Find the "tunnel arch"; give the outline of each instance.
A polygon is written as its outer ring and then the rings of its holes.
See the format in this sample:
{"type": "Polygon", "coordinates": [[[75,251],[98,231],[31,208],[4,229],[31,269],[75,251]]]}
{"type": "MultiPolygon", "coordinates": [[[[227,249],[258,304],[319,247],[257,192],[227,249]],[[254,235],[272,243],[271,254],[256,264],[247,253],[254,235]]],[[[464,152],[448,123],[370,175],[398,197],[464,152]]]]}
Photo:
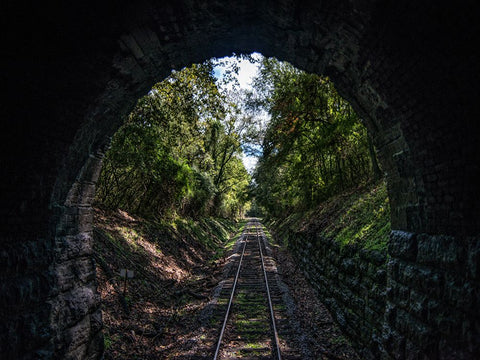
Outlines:
{"type": "MultiPolygon", "coordinates": [[[[1,331],[6,354],[16,357],[97,358],[102,351],[101,320],[98,295],[95,290],[95,269],[91,260],[92,222],[91,205],[104,151],[111,137],[140,96],[145,95],[154,83],[168,76],[171,70],[210,58],[255,51],[287,61],[306,71],[330,76],[340,92],[363,118],[379,152],[380,160],[387,175],[392,210],[391,263],[388,274],[392,289],[399,281],[398,268],[404,264],[432,270],[430,277],[443,276],[434,290],[445,294],[449,274],[455,274],[452,284],[458,293],[449,295],[448,308],[455,319],[439,332],[434,319],[422,318],[427,338],[441,337],[437,347],[423,347],[414,340],[417,333],[385,312],[385,343],[390,333],[399,333],[404,340],[403,352],[409,341],[415,343],[417,354],[436,356],[441,352],[471,354],[477,350],[479,317],[473,307],[478,304],[480,207],[477,202],[479,191],[478,101],[479,89],[478,58],[465,49],[479,39],[472,8],[467,5],[444,5],[432,8],[428,2],[296,1],[244,1],[230,4],[214,1],[185,1],[147,2],[98,6],[88,3],[70,8],[36,8],[29,17],[21,16],[18,9],[11,9],[23,22],[17,33],[9,37],[7,57],[3,62],[9,95],[4,136],[4,192],[2,250],[5,321],[1,331]],[[459,325],[466,329],[460,336],[454,332],[459,325]],[[457,300],[465,295],[469,301],[462,303],[457,300]]],[[[396,298],[388,298],[388,307],[397,307],[396,298]]],[[[385,353],[395,353],[385,346],[385,353]]]]}

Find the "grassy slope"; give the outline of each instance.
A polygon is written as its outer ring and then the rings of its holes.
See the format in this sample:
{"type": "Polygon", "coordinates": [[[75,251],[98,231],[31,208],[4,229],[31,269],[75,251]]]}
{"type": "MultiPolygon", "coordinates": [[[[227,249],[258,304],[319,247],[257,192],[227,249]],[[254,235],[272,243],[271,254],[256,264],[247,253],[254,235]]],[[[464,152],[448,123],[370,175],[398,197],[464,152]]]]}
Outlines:
{"type": "MultiPolygon", "coordinates": [[[[229,236],[239,226],[222,220],[208,219],[198,222],[180,219],[169,223],[150,222],[143,219],[133,217],[122,211],[108,213],[97,209],[95,216],[95,254],[97,261],[99,289],[103,300],[103,314],[105,329],[106,359],[135,359],[178,358],[189,351],[190,342],[198,325],[197,316],[205,306],[212,289],[219,281],[218,276],[224,255],[236,240],[229,236]],[[129,281],[126,297],[122,296],[123,282],[118,273],[122,267],[135,271],[135,278],[129,281]]],[[[370,185],[335,197],[323,203],[316,209],[307,213],[295,214],[274,225],[278,234],[288,228],[298,231],[314,232],[334,239],[342,245],[355,243],[365,248],[383,251],[386,247],[390,227],[389,216],[389,207],[385,183],[370,185]]]]}
{"type": "Polygon", "coordinates": [[[144,359],[171,358],[181,354],[197,325],[196,318],[208,299],[211,289],[219,282],[215,277],[215,269],[220,268],[225,246],[230,239],[230,235],[239,225],[224,220],[208,219],[197,222],[181,219],[168,223],[149,222],[143,219],[133,217],[123,211],[107,212],[96,209],[95,216],[95,255],[97,262],[98,287],[102,297],[106,354],[105,359],[127,359],[140,358],[144,359]],[[129,281],[126,296],[123,298],[123,281],[118,274],[123,267],[135,271],[135,278],[129,281]]]}
{"type": "Polygon", "coordinates": [[[304,213],[295,213],[283,220],[273,224],[279,234],[288,229],[299,231],[315,232],[321,236],[335,239],[341,245],[354,244],[367,249],[385,251],[390,230],[390,208],[386,189],[386,185],[383,181],[378,183],[369,185],[334,197],[319,205],[315,210],[304,213]]]}

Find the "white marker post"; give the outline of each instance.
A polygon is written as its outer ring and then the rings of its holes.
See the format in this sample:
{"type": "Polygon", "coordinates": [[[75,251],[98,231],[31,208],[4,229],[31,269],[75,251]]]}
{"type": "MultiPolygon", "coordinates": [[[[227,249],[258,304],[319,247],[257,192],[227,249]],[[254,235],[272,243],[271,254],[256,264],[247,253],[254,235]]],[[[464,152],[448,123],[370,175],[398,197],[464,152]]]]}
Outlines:
{"type": "Polygon", "coordinates": [[[120,276],[124,278],[124,283],[123,296],[127,295],[126,294],[127,284],[127,279],[130,278],[130,279],[134,277],[134,271],[132,270],[124,269],[120,269],[120,276]]]}

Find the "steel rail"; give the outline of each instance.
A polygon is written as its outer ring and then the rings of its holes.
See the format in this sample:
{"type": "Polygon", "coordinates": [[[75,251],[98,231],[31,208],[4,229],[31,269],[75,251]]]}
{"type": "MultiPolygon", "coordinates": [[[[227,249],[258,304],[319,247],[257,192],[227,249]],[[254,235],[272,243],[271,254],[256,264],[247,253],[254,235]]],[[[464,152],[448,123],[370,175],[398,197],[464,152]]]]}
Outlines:
{"type": "Polygon", "coordinates": [[[258,231],[258,226],[256,229],[257,239],[259,246],[260,255],[261,259],[263,274],[264,276],[267,295],[270,312],[272,326],[275,342],[277,358],[279,360],[281,360],[281,356],[280,345],[277,331],[276,326],[274,314],[273,307],[271,299],[270,292],[266,270],[265,271],[264,258],[260,238],[258,231]]]}
{"type": "MultiPolygon", "coordinates": [[[[259,253],[261,261],[268,303],[270,312],[270,316],[273,334],[274,334],[275,346],[274,352],[276,353],[275,360],[282,360],[281,355],[280,346],[273,308],[265,265],[261,242],[258,227],[258,221],[248,227],[250,227],[249,232],[253,226],[254,227],[259,247],[259,253]]],[[[244,235],[244,245],[242,251],[233,285],[231,292],[230,297],[222,327],[218,340],[213,360],[217,360],[219,355],[220,349],[229,317],[240,272],[244,256],[247,243],[248,235],[244,235]]]]}
{"type": "Polygon", "coordinates": [[[227,309],[222,328],[220,334],[215,353],[213,360],[217,360],[221,344],[225,330],[233,299],[241,267],[244,255],[247,242],[247,235],[245,235],[244,240],[244,244],[238,267],[233,286],[227,309]]]}

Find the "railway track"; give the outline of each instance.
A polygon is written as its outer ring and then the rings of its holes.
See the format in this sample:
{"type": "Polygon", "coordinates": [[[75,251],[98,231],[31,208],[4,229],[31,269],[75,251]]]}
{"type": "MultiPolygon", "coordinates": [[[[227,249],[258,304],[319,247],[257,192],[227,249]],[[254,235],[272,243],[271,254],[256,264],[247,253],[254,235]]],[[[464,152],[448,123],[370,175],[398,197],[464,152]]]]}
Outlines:
{"type": "Polygon", "coordinates": [[[261,224],[256,220],[252,220],[247,225],[237,247],[236,259],[231,275],[225,283],[217,303],[225,310],[222,324],[215,351],[214,360],[235,359],[265,359],[285,360],[302,359],[301,353],[295,347],[295,337],[294,332],[289,323],[284,303],[282,299],[282,293],[272,269],[272,259],[266,255],[266,239],[261,224]]]}

